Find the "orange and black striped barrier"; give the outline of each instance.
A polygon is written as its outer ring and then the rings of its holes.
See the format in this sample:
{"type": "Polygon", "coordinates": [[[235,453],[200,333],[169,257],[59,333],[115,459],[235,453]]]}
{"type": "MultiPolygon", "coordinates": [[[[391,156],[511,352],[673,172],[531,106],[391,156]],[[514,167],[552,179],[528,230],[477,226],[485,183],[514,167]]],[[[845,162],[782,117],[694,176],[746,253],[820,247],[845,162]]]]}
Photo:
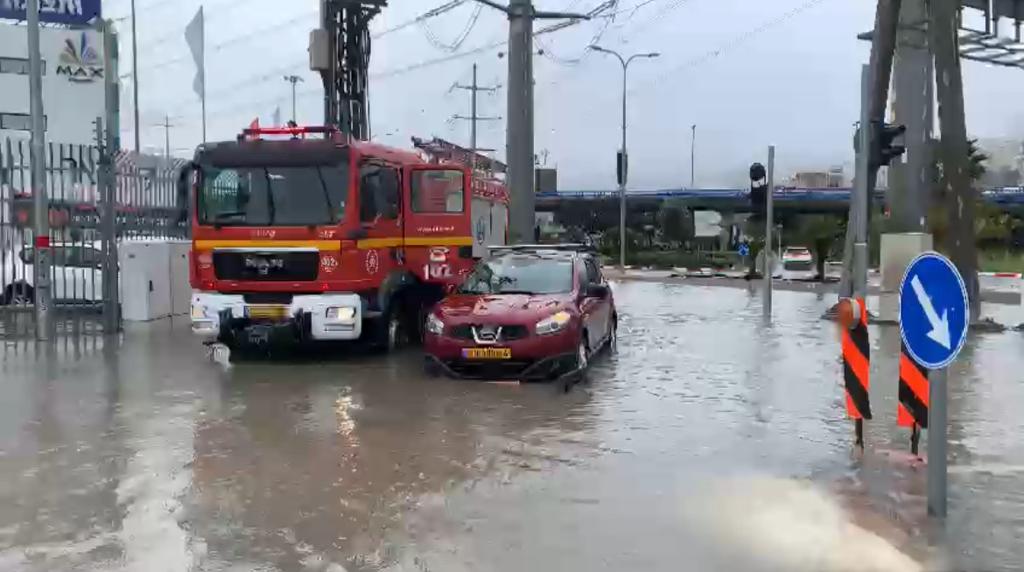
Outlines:
{"type": "Polygon", "coordinates": [[[899,377],[897,423],[901,426],[911,428],[911,453],[917,455],[921,428],[928,429],[929,384],[928,370],[916,361],[907,350],[905,344],[901,344],[901,351],[899,361],[899,377]]]}
{"type": "Polygon", "coordinates": [[[848,298],[840,301],[838,311],[839,322],[841,326],[841,340],[847,412],[849,417],[855,420],[856,446],[864,447],[863,429],[863,420],[872,420],[869,393],[870,352],[866,304],[863,298],[848,298]]]}

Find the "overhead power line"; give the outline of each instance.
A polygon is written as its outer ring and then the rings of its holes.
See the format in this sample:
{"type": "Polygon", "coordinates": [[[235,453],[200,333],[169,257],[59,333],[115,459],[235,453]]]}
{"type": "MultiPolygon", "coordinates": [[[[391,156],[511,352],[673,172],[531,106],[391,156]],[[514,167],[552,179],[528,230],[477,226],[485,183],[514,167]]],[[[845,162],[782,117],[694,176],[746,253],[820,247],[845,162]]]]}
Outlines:
{"type": "Polygon", "coordinates": [[[475,26],[483,9],[483,4],[477,4],[466,25],[453,42],[449,43],[443,43],[430,28],[427,20],[420,21],[420,26],[425,35],[430,43],[439,49],[450,52],[458,51],[463,44],[475,26]]]}
{"type": "Polygon", "coordinates": [[[444,14],[465,3],[468,0],[453,0],[442,5],[427,11],[412,19],[403,23],[370,35],[374,40],[412,26],[434,17],[444,14]]]}

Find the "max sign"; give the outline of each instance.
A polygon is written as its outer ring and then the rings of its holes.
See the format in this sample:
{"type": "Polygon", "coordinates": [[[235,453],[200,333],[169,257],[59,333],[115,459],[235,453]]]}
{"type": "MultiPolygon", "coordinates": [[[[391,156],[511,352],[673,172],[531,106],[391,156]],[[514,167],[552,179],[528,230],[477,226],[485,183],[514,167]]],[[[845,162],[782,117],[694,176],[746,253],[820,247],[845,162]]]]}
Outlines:
{"type": "Polygon", "coordinates": [[[77,39],[66,39],[64,47],[59,57],[59,62],[56,69],[56,75],[67,77],[71,82],[80,83],[85,83],[103,79],[103,70],[101,58],[88,41],[89,37],[86,32],[82,32],[77,39]]]}
{"type": "MultiPolygon", "coordinates": [[[[87,25],[93,20],[101,17],[101,0],[39,0],[40,21],[50,23],[70,25],[87,25]]],[[[26,20],[26,0],[0,0],[0,19],[26,20]]]]}

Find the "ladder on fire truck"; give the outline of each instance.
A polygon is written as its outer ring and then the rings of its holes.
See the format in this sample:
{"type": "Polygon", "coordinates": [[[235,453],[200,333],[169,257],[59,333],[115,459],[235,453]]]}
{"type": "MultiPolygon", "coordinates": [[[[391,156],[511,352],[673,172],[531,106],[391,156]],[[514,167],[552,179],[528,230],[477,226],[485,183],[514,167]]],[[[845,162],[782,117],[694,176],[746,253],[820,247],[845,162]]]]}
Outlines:
{"type": "Polygon", "coordinates": [[[369,134],[368,74],[371,51],[370,21],[387,5],[387,0],[320,0],[321,27],[312,32],[310,42],[310,67],[321,74],[324,87],[325,99],[324,104],[325,124],[336,126],[341,132],[358,140],[368,140],[369,134]]]}

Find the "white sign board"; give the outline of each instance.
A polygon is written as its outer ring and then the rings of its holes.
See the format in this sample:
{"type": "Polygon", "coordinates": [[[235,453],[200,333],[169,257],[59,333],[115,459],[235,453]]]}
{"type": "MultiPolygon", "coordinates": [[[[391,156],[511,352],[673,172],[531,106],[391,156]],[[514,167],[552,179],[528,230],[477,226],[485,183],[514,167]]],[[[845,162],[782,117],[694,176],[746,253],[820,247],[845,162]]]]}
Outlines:
{"type": "MultiPolygon", "coordinates": [[[[105,76],[102,37],[96,30],[77,30],[50,28],[41,28],[40,45],[43,62],[43,101],[47,142],[69,144],[95,144],[95,119],[105,113],[105,76]]],[[[27,40],[26,26],[2,24],[0,28],[0,139],[28,139],[29,94],[27,40]]]]}

